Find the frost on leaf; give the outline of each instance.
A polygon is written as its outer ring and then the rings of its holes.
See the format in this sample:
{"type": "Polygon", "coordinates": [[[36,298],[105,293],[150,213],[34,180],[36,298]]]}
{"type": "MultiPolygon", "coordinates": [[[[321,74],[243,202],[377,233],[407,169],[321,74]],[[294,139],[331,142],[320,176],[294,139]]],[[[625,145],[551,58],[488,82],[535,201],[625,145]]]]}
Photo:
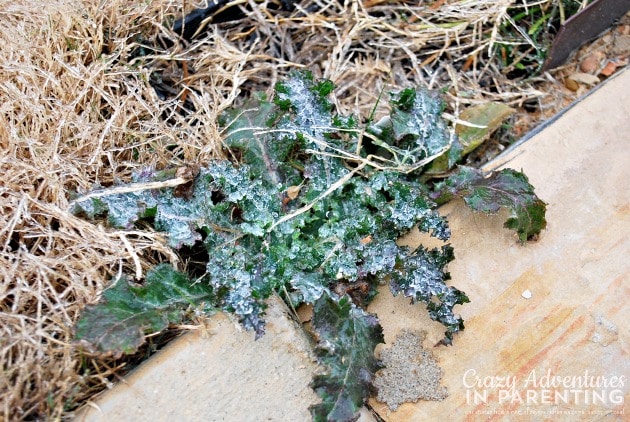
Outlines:
{"type": "Polygon", "coordinates": [[[471,209],[488,213],[495,213],[502,207],[509,209],[511,214],[504,226],[517,232],[519,240],[523,243],[539,234],[546,226],[545,212],[546,204],[535,195],[533,187],[523,173],[510,169],[506,169],[486,175],[480,170],[468,167],[460,167],[458,172],[436,185],[433,197],[439,203],[444,203],[455,197],[461,197],[471,209]]]}
{"type": "Polygon", "coordinates": [[[144,341],[145,334],[162,331],[170,324],[182,323],[189,308],[199,308],[204,312],[208,313],[214,310],[214,294],[209,286],[201,284],[193,284],[188,277],[165,264],[161,264],[148,272],[143,285],[139,286],[133,285],[124,277],[118,279],[112,287],[104,291],[101,301],[97,304],[86,307],[75,327],[75,338],[85,347],[92,352],[121,354],[135,352],[144,341]]]}
{"type": "Polygon", "coordinates": [[[102,215],[107,214],[108,218],[108,223],[113,227],[125,229],[131,229],[136,222],[154,212],[155,204],[155,199],[148,191],[142,191],[123,194],[114,194],[101,197],[91,198],[78,202],[73,210],[75,214],[84,213],[87,217],[92,218],[102,215]]]}
{"type": "Polygon", "coordinates": [[[316,350],[318,360],[324,366],[326,373],[314,376],[311,386],[323,400],[310,408],[314,421],[354,421],[360,408],[369,395],[374,374],[379,368],[379,364],[374,355],[375,346],[384,342],[382,329],[375,315],[370,314],[355,306],[347,296],[338,299],[325,295],[315,303],[312,324],[318,340],[316,350]]]}
{"type": "MultiPolygon", "coordinates": [[[[191,246],[202,239],[202,232],[214,227],[230,230],[237,230],[260,235],[274,221],[280,206],[271,195],[277,194],[272,188],[264,187],[261,181],[252,179],[248,165],[237,167],[228,162],[218,161],[200,170],[192,185],[190,197],[179,197],[172,188],[155,189],[121,194],[106,195],[79,201],[73,211],[78,214],[82,212],[92,218],[96,215],[107,213],[110,224],[118,228],[131,229],[139,221],[143,219],[152,220],[155,229],[167,233],[169,246],[179,249],[183,246],[191,246]]],[[[143,177],[142,182],[153,182],[152,175],[143,177]]]]}
{"type": "Polygon", "coordinates": [[[391,114],[368,128],[369,132],[378,139],[372,141],[383,149],[400,165],[412,165],[429,157],[435,157],[445,152],[451,146],[451,137],[444,122],[441,117],[443,106],[441,99],[434,93],[421,89],[408,88],[398,93],[392,94],[391,103],[392,107],[391,114]]]}
{"type": "Polygon", "coordinates": [[[452,286],[446,285],[445,281],[450,279],[450,275],[445,270],[446,265],[454,258],[452,248],[447,244],[440,249],[428,250],[421,246],[411,253],[400,257],[400,265],[391,275],[390,289],[394,295],[401,292],[407,297],[411,298],[413,303],[419,301],[426,304],[429,315],[432,319],[441,323],[447,328],[442,343],[448,345],[452,344],[452,334],[464,329],[463,319],[453,311],[454,306],[469,302],[468,297],[461,291],[452,286]]]}
{"type": "Polygon", "coordinates": [[[205,241],[206,246],[209,252],[209,260],[207,264],[207,273],[210,278],[210,282],[220,296],[222,308],[236,314],[245,328],[249,330],[254,330],[257,338],[264,334],[264,322],[262,318],[265,306],[263,302],[272,292],[272,280],[266,272],[264,261],[261,254],[255,252],[255,246],[262,247],[255,238],[248,241],[257,243],[248,245],[230,244],[228,239],[217,233],[210,233],[205,241]]]}
{"type": "Polygon", "coordinates": [[[288,164],[292,153],[301,146],[299,140],[290,133],[272,133],[269,129],[274,126],[278,118],[276,108],[273,103],[268,102],[264,97],[253,97],[240,109],[228,110],[221,119],[226,126],[227,135],[224,141],[232,153],[239,153],[242,160],[249,165],[253,173],[272,184],[276,184],[289,180],[297,180],[297,171],[288,164]]]}
{"type": "Polygon", "coordinates": [[[287,80],[279,83],[276,87],[276,97],[275,102],[283,109],[289,111],[279,125],[282,128],[295,130],[307,136],[311,136],[320,140],[324,134],[328,133],[333,129],[332,106],[327,98],[334,87],[330,81],[314,82],[311,73],[293,73],[287,80]]]}
{"type": "Polygon", "coordinates": [[[386,203],[379,211],[387,221],[387,224],[393,224],[398,233],[403,233],[418,224],[421,231],[430,232],[431,235],[441,240],[448,240],[451,234],[446,219],[440,216],[436,209],[436,203],[430,198],[428,190],[422,185],[412,180],[406,179],[396,175],[389,177],[387,183],[383,186],[383,190],[394,199],[386,203]]]}

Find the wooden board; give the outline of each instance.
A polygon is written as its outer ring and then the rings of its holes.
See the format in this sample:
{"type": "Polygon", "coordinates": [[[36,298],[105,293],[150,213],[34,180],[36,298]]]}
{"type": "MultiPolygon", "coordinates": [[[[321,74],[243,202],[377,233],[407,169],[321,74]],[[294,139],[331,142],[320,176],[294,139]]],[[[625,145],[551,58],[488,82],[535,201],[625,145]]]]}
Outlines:
{"type": "MultiPolygon", "coordinates": [[[[422,401],[401,406],[395,413],[374,400],[370,403],[386,421],[414,421],[443,419],[447,415],[452,420],[630,420],[626,403],[630,389],[629,333],[630,259],[630,71],[626,70],[540,131],[491,165],[522,169],[529,177],[539,196],[548,203],[548,228],[537,242],[521,246],[512,233],[501,227],[506,215],[488,217],[470,212],[462,203],[448,204],[443,210],[451,222],[456,259],[449,267],[454,285],[467,293],[472,301],[458,309],[466,322],[466,330],[455,338],[453,347],[432,347],[444,331],[425,316],[419,305],[412,308],[402,297],[392,300],[387,293],[379,295],[369,310],[379,314],[389,344],[403,328],[419,329],[430,327],[426,345],[432,349],[444,371],[443,382],[449,391],[449,397],[441,402],[422,401]]],[[[413,235],[404,241],[416,245],[420,239],[413,235]]]]}

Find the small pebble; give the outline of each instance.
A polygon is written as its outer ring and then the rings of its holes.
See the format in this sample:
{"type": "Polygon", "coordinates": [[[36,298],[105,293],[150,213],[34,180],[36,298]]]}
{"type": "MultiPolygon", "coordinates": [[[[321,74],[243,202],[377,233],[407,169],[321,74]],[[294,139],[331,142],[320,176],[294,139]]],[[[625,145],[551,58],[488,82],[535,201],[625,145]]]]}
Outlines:
{"type": "Polygon", "coordinates": [[[528,289],[524,291],[523,291],[521,295],[523,298],[528,299],[532,298],[532,292],[528,289]]]}
{"type": "Polygon", "coordinates": [[[580,70],[585,73],[589,73],[594,74],[600,69],[602,59],[604,58],[602,53],[598,52],[593,52],[595,53],[590,54],[585,58],[584,58],[580,64],[580,70]]]}
{"type": "Polygon", "coordinates": [[[611,76],[616,70],[617,66],[615,62],[609,61],[603,69],[602,69],[600,74],[607,77],[611,76]]]}

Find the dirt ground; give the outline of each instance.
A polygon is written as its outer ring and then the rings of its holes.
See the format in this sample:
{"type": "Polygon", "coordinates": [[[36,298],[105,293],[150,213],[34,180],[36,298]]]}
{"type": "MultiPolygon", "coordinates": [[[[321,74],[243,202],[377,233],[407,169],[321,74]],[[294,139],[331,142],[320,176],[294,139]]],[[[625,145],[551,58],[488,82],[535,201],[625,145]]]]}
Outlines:
{"type": "Polygon", "coordinates": [[[65,417],[100,391],[112,385],[130,367],[146,358],[177,332],[177,327],[165,335],[153,337],[139,354],[126,358],[86,355],[73,342],[72,327],[84,305],[95,302],[111,279],[124,272],[140,277],[157,262],[169,262],[181,269],[187,264],[167,247],[161,234],[143,230],[113,230],[75,217],[68,208],[73,197],[97,185],[106,186],[129,180],[132,171],[148,167],[160,168],[206,162],[221,156],[221,131],[216,118],[228,107],[242,103],[253,91],[272,92],[274,84],[294,68],[308,68],[316,76],[331,79],[337,86],[335,101],[340,110],[367,119],[377,101],[376,115],[383,112],[384,101],[378,102],[380,94],[419,84],[443,92],[447,118],[452,124],[467,107],[493,101],[508,105],[516,110],[492,139],[468,158],[468,163],[483,163],[627,64],[630,47],[630,20],[627,15],[622,22],[579,50],[566,65],[548,72],[538,72],[543,50],[522,27],[535,22],[534,12],[517,19],[518,13],[539,7],[544,16],[551,16],[561,3],[551,0],[526,3],[514,0],[438,1],[427,4],[402,0],[325,1],[296,3],[292,12],[271,1],[235,1],[249,10],[244,18],[207,27],[207,31],[191,42],[180,42],[168,28],[172,22],[203,3],[169,0],[147,2],[56,0],[34,3],[24,0],[0,0],[0,209],[0,359],[4,376],[0,378],[0,420],[55,419],[65,417]]]}

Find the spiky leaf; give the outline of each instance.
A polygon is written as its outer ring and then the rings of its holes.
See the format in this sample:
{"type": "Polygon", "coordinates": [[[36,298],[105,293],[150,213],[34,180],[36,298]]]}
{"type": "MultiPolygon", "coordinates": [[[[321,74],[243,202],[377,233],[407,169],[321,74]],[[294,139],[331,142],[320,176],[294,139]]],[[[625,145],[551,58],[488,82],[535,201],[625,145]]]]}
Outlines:
{"type": "Polygon", "coordinates": [[[421,246],[408,255],[401,255],[400,264],[391,275],[390,287],[394,295],[402,292],[406,297],[410,297],[413,302],[419,301],[425,303],[429,314],[432,319],[443,324],[447,329],[442,343],[449,345],[452,343],[452,334],[464,329],[464,324],[462,318],[454,312],[454,306],[469,302],[468,297],[461,291],[444,283],[451,278],[449,273],[445,271],[445,267],[454,257],[452,249],[448,244],[439,249],[429,250],[421,246]]]}
{"type": "Polygon", "coordinates": [[[458,171],[442,182],[436,184],[433,198],[439,203],[444,203],[455,197],[463,198],[466,204],[474,210],[489,213],[495,213],[502,207],[510,210],[511,214],[505,223],[505,227],[515,230],[520,241],[524,242],[540,233],[546,226],[545,212],[546,204],[535,195],[533,186],[529,182],[528,178],[521,172],[510,169],[505,169],[489,174],[485,174],[480,170],[468,167],[460,167],[458,171]]]}
{"type": "Polygon", "coordinates": [[[94,352],[119,354],[135,352],[144,341],[145,335],[163,330],[170,324],[175,324],[183,322],[187,309],[197,308],[206,313],[213,311],[215,298],[210,286],[199,283],[194,285],[186,275],[176,271],[170,265],[161,264],[148,271],[143,285],[133,285],[124,277],[118,279],[112,287],[104,291],[101,301],[97,304],[86,307],[75,327],[75,338],[89,350],[94,352]]]}
{"type": "MultiPolygon", "coordinates": [[[[263,335],[265,299],[276,292],[294,304],[315,303],[314,327],[318,337],[318,355],[327,372],[317,376],[312,384],[324,400],[311,411],[318,419],[351,420],[369,392],[370,379],[377,366],[372,350],[383,339],[377,319],[359,308],[371,302],[379,283],[391,282],[392,291],[426,303],[430,316],[447,327],[445,343],[464,326],[453,307],[468,300],[462,292],[445,284],[449,277],[445,267],[453,256],[449,247],[430,251],[421,247],[414,251],[397,244],[396,240],[415,226],[444,241],[450,237],[449,225],[436,209],[442,200],[462,194],[478,209],[487,209],[485,200],[508,208],[516,204],[514,217],[506,223],[520,232],[532,232],[527,223],[538,203],[525,179],[522,190],[515,189],[519,176],[506,174],[499,181],[487,182],[469,172],[455,176],[433,191],[423,184],[423,172],[432,159],[450,148],[447,159],[449,167],[459,158],[461,150],[441,119],[442,105],[438,97],[422,89],[407,89],[392,96],[391,115],[362,131],[353,117],[338,115],[328,97],[334,87],[330,81],[316,81],[309,72],[295,72],[276,86],[274,99],[254,95],[241,109],[228,110],[220,120],[228,160],[207,163],[184,188],[158,188],[169,171],[145,171],[134,177],[135,186],[117,186],[111,194],[105,190],[78,200],[76,210],[92,218],[106,213],[110,224],[120,228],[141,228],[149,224],[166,235],[169,245],[182,253],[202,275],[195,273],[195,288],[209,293],[216,307],[236,314],[245,327],[263,335]],[[484,193],[503,186],[505,194],[484,193]],[[142,190],[137,184],[154,187],[142,190]]],[[[100,346],[118,351],[134,350],[146,330],[158,330],[181,315],[181,307],[171,311],[169,295],[159,300],[148,310],[138,304],[139,289],[122,280],[106,297],[113,303],[130,302],[128,320],[149,315],[156,321],[145,326],[122,326],[107,313],[86,311],[86,320],[104,332],[111,330],[127,334],[133,346],[120,346],[103,340],[100,346]]],[[[190,299],[190,305],[206,300],[204,296],[190,299]]],[[[190,280],[176,278],[192,289],[190,280]]]]}
{"type": "Polygon", "coordinates": [[[384,342],[382,329],[375,315],[370,314],[355,306],[347,295],[339,299],[325,295],[315,302],[312,323],[318,339],[316,350],[319,362],[325,367],[325,374],[315,376],[311,385],[322,399],[321,403],[310,408],[314,421],[350,421],[355,420],[357,412],[369,396],[373,376],[380,366],[374,355],[375,346],[384,342]]]}

